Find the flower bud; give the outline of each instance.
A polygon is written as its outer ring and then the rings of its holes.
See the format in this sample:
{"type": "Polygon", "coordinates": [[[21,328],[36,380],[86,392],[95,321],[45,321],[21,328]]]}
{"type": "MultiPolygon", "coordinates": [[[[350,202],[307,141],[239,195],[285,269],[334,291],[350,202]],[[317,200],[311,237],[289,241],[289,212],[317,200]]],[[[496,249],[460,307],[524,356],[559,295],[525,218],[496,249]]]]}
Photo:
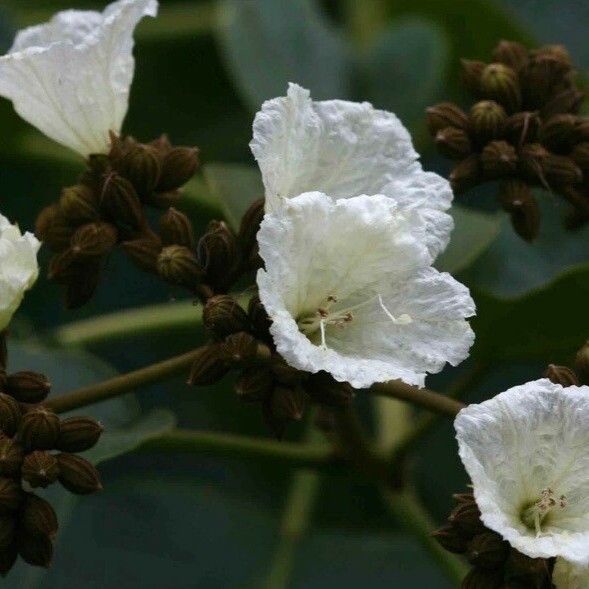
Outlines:
{"type": "Polygon", "coordinates": [[[544,145],[553,151],[560,152],[568,152],[572,147],[576,138],[576,122],[577,118],[573,115],[569,114],[558,114],[547,120],[541,128],[540,139],[544,145]]]}
{"type": "Polygon", "coordinates": [[[41,211],[37,218],[35,225],[35,232],[38,238],[42,240],[53,252],[61,252],[69,247],[71,237],[75,229],[67,222],[58,204],[52,204],[41,211]]]}
{"type": "Polygon", "coordinates": [[[308,398],[304,390],[300,387],[290,388],[291,387],[277,386],[273,391],[271,397],[271,408],[274,418],[280,421],[301,421],[308,402],[308,398]]]}
{"type": "Polygon", "coordinates": [[[86,460],[76,455],[68,453],[61,453],[57,455],[57,460],[59,468],[59,482],[67,489],[73,493],[82,495],[89,494],[99,491],[103,488],[101,483],[99,474],[95,467],[86,460]]]}
{"type": "Polygon", "coordinates": [[[472,536],[487,531],[480,519],[480,512],[476,503],[461,503],[455,507],[448,518],[449,523],[464,534],[468,536],[472,536]]]}
{"type": "Polygon", "coordinates": [[[62,451],[69,452],[83,452],[93,447],[98,441],[104,429],[100,423],[92,418],[88,417],[70,417],[61,421],[60,428],[60,433],[57,441],[56,448],[62,451]]]}
{"type": "Polygon", "coordinates": [[[248,304],[248,316],[254,335],[259,338],[266,340],[271,337],[269,330],[271,323],[271,321],[267,313],[258,296],[256,295],[251,298],[248,304]]]}
{"type": "Polygon", "coordinates": [[[348,383],[338,382],[327,372],[321,371],[310,376],[304,386],[306,391],[313,401],[331,407],[337,408],[349,405],[355,395],[354,390],[348,383]]]}
{"type": "Polygon", "coordinates": [[[22,416],[18,432],[19,439],[26,449],[37,449],[41,450],[54,448],[60,432],[60,421],[57,415],[45,407],[39,407],[32,410],[22,416]]]}
{"type": "Polygon", "coordinates": [[[571,157],[576,164],[581,170],[585,171],[589,171],[589,141],[583,141],[575,146],[571,154],[571,157]]]}
{"type": "Polygon", "coordinates": [[[447,102],[443,102],[427,108],[426,113],[427,126],[431,135],[435,137],[438,131],[447,127],[451,127],[466,130],[468,125],[468,119],[464,112],[458,106],[453,103],[447,102]]]}
{"type": "Polygon", "coordinates": [[[546,561],[541,558],[533,559],[513,549],[509,553],[507,565],[506,564],[507,573],[510,577],[514,577],[521,582],[527,581],[524,586],[541,587],[545,587],[547,582],[550,587],[548,568],[546,561]]]}
{"type": "Polygon", "coordinates": [[[235,299],[229,295],[217,295],[210,298],[206,303],[203,310],[203,320],[204,326],[216,336],[221,339],[231,334],[248,330],[248,316],[235,299]]]}
{"type": "Polygon", "coordinates": [[[489,141],[500,137],[503,133],[507,117],[505,110],[500,104],[491,100],[486,100],[476,103],[471,109],[469,115],[469,122],[471,131],[479,143],[483,144],[489,141]]]}
{"type": "Polygon", "coordinates": [[[101,207],[118,226],[127,226],[133,230],[137,230],[145,224],[145,218],[143,208],[135,188],[133,184],[127,179],[113,172],[105,178],[101,195],[101,207]]]}
{"type": "Polygon", "coordinates": [[[147,205],[164,211],[173,206],[177,208],[180,204],[181,198],[181,193],[178,191],[172,191],[163,193],[155,192],[144,198],[143,202],[147,205]]]}
{"type": "Polygon", "coordinates": [[[560,113],[570,113],[574,114],[578,113],[585,96],[585,94],[575,88],[571,88],[557,93],[544,104],[540,111],[540,116],[545,119],[560,113]]]}
{"type": "Polygon", "coordinates": [[[59,473],[59,468],[57,458],[48,452],[37,450],[26,455],[22,467],[22,478],[34,488],[40,487],[45,488],[57,480],[59,473]]]}
{"type": "Polygon", "coordinates": [[[553,59],[562,64],[564,71],[572,68],[572,60],[570,54],[565,46],[560,44],[547,44],[531,51],[532,57],[536,59],[544,57],[548,57],[553,59]]]}
{"type": "Polygon", "coordinates": [[[509,545],[495,532],[488,531],[474,537],[468,547],[467,557],[470,563],[478,567],[489,569],[499,568],[504,563],[508,556],[509,550],[509,545]]]}
{"type": "Polygon", "coordinates": [[[480,84],[482,94],[486,97],[496,101],[504,107],[509,113],[518,110],[521,105],[521,92],[517,75],[515,71],[510,67],[501,63],[493,63],[486,66],[481,75],[480,84]]]}
{"type": "Polygon", "coordinates": [[[20,483],[14,480],[14,479],[2,477],[0,480],[0,512],[7,513],[16,511],[20,506],[23,496],[20,483]]]}
{"type": "Polygon", "coordinates": [[[290,387],[294,387],[300,385],[303,380],[307,375],[307,374],[293,367],[286,362],[283,357],[275,353],[271,358],[270,367],[275,379],[281,384],[290,387]]]}
{"type": "Polygon", "coordinates": [[[195,239],[192,224],[186,215],[173,207],[170,207],[166,213],[160,218],[160,235],[164,245],[180,245],[194,250],[195,244],[195,239]]]}
{"type": "Polygon", "coordinates": [[[520,147],[525,143],[536,142],[538,139],[540,127],[540,120],[536,112],[520,112],[512,115],[505,120],[505,136],[514,144],[520,147]]]}
{"type": "Polygon", "coordinates": [[[91,257],[100,257],[110,252],[117,242],[118,236],[117,230],[113,225],[103,222],[96,222],[83,225],[76,230],[71,239],[71,250],[76,256],[91,257]]]}
{"type": "Polygon", "coordinates": [[[544,374],[545,378],[547,378],[553,383],[562,385],[563,387],[578,386],[579,382],[577,376],[570,368],[553,364],[549,364],[544,374]]]}
{"type": "Polygon", "coordinates": [[[209,282],[216,286],[225,286],[229,274],[235,267],[239,260],[239,255],[236,237],[224,221],[212,221],[209,225],[206,232],[199,241],[198,246],[198,256],[209,282]]]}
{"type": "Polygon", "coordinates": [[[114,164],[119,174],[129,181],[139,196],[145,196],[152,192],[158,184],[162,169],[162,165],[158,151],[152,146],[140,144],[135,144],[122,155],[114,164]]]}
{"type": "Polygon", "coordinates": [[[500,571],[496,572],[485,570],[486,569],[472,568],[463,580],[461,585],[461,589],[503,589],[503,576],[500,571]]]}
{"type": "Polygon", "coordinates": [[[48,271],[48,278],[60,284],[66,284],[74,279],[79,261],[71,249],[68,249],[60,253],[54,255],[50,260],[48,271]]]}
{"type": "Polygon", "coordinates": [[[589,384],[589,341],[587,341],[576,353],[574,366],[577,373],[582,384],[589,384]]]}
{"type": "Polygon", "coordinates": [[[563,86],[562,85],[571,68],[559,59],[549,55],[537,55],[532,58],[528,66],[523,73],[523,78],[522,82],[525,89],[525,101],[534,109],[540,108],[554,97],[556,89],[563,86]]]}
{"type": "Polygon", "coordinates": [[[273,389],[274,381],[272,373],[268,368],[255,366],[248,368],[242,371],[235,384],[234,388],[236,393],[241,400],[247,402],[258,402],[267,398],[273,389]]]}
{"type": "Polygon", "coordinates": [[[481,162],[483,173],[487,178],[496,178],[510,174],[516,171],[518,159],[516,152],[512,145],[502,140],[500,141],[492,141],[486,145],[481,154],[481,162]]]}
{"type": "Polygon", "coordinates": [[[166,192],[177,189],[189,181],[196,172],[199,166],[199,152],[198,148],[182,147],[172,147],[166,154],[163,159],[161,174],[157,186],[157,192],[166,192]]]}
{"type": "Polygon", "coordinates": [[[25,498],[20,517],[20,527],[24,529],[27,534],[36,535],[44,535],[53,538],[58,530],[58,522],[56,514],[53,508],[49,502],[34,494],[28,493],[25,498]]]}
{"type": "Polygon", "coordinates": [[[18,551],[22,559],[29,564],[36,566],[47,568],[51,565],[54,548],[52,540],[48,535],[34,535],[27,532],[26,530],[20,529],[17,536],[18,551]]]}
{"type": "Polygon", "coordinates": [[[13,544],[15,538],[16,526],[16,520],[14,515],[10,514],[0,514],[0,550],[4,551],[8,548],[13,544]]]}
{"type": "Polygon", "coordinates": [[[584,192],[570,185],[559,186],[559,194],[572,205],[573,209],[572,215],[567,220],[567,227],[574,230],[575,226],[570,224],[572,220],[577,220],[579,228],[581,226],[589,220],[589,200],[584,192]]]}
{"type": "Polygon", "coordinates": [[[486,67],[485,63],[481,61],[463,59],[461,60],[462,70],[462,78],[464,84],[471,94],[478,97],[481,92],[481,78],[483,71],[486,67]]]}
{"type": "Polygon", "coordinates": [[[24,452],[22,447],[18,442],[11,438],[7,437],[2,437],[0,440],[0,475],[5,476],[10,476],[19,472],[24,458],[24,452]]]}
{"type": "Polygon", "coordinates": [[[240,226],[237,238],[241,249],[245,258],[249,258],[253,251],[257,251],[257,236],[264,213],[265,200],[262,198],[253,202],[244,214],[241,220],[240,226]]]}
{"type": "Polygon", "coordinates": [[[457,554],[462,554],[466,552],[468,545],[468,541],[455,527],[446,525],[432,533],[432,536],[446,551],[457,554]]]}
{"type": "Polygon", "coordinates": [[[481,177],[481,170],[480,159],[478,155],[473,154],[455,165],[449,176],[451,186],[455,194],[460,194],[477,184],[481,177]]]}
{"type": "Polygon", "coordinates": [[[99,215],[98,204],[96,196],[94,192],[89,186],[82,184],[79,184],[63,189],[59,201],[59,206],[66,219],[73,224],[84,223],[99,220],[99,215]]]}
{"type": "MultiPolygon", "coordinates": [[[[227,362],[238,363],[250,361],[256,359],[259,342],[250,334],[244,331],[235,333],[229,335],[220,346],[221,357],[227,362]]],[[[265,344],[260,344],[265,348],[265,344]]],[[[269,358],[269,350],[267,354],[269,358]]]]}
{"type": "Polygon", "coordinates": [[[472,150],[472,146],[469,138],[464,130],[451,127],[447,127],[436,132],[435,143],[438,150],[442,155],[451,159],[461,159],[470,154],[472,150]]]}
{"type": "Polygon", "coordinates": [[[514,180],[505,183],[500,194],[500,201],[504,210],[510,213],[512,225],[517,234],[527,241],[531,241],[536,238],[539,232],[540,218],[540,212],[538,204],[531,191],[528,185],[520,181],[514,180]]]}
{"type": "Polygon", "coordinates": [[[170,283],[189,288],[194,288],[201,281],[203,274],[202,268],[192,251],[183,246],[175,245],[163,247],[157,261],[157,268],[158,272],[163,279],[170,283]]]}
{"type": "Polygon", "coordinates": [[[20,422],[22,414],[19,403],[12,397],[4,393],[0,393],[0,432],[7,436],[12,436],[16,431],[20,422]]]}
{"type": "Polygon", "coordinates": [[[28,403],[32,404],[39,403],[47,397],[51,389],[51,384],[45,375],[30,371],[22,371],[7,376],[6,390],[9,394],[22,403],[28,403]]]}
{"type": "Polygon", "coordinates": [[[513,41],[501,40],[494,49],[492,55],[493,61],[501,63],[517,71],[521,70],[528,62],[528,50],[521,44],[513,41]]]}
{"type": "Polygon", "coordinates": [[[576,125],[576,130],[575,130],[577,141],[582,142],[589,142],[589,118],[578,118],[576,125]]]}
{"type": "Polygon", "coordinates": [[[157,262],[162,249],[162,242],[154,237],[145,237],[123,242],[122,247],[127,254],[136,265],[142,270],[148,272],[155,272],[157,269],[157,262]]]}
{"type": "Polygon", "coordinates": [[[229,366],[221,356],[220,350],[218,345],[209,345],[199,349],[195,356],[187,383],[192,386],[207,386],[216,383],[226,375],[229,370],[229,366]]]}
{"type": "Polygon", "coordinates": [[[561,186],[566,185],[579,184],[583,178],[583,173],[570,157],[556,155],[549,152],[543,163],[543,174],[550,185],[554,185],[561,186]]]}
{"type": "Polygon", "coordinates": [[[546,149],[539,143],[530,143],[522,146],[519,152],[519,165],[522,175],[531,182],[543,181],[545,183],[543,172],[545,161],[549,155],[546,149]]]}
{"type": "Polygon", "coordinates": [[[65,307],[68,309],[75,309],[80,307],[87,303],[93,296],[99,284],[101,270],[100,263],[100,259],[90,259],[84,260],[84,264],[75,266],[75,271],[66,284],[67,286],[65,298],[65,307]]]}

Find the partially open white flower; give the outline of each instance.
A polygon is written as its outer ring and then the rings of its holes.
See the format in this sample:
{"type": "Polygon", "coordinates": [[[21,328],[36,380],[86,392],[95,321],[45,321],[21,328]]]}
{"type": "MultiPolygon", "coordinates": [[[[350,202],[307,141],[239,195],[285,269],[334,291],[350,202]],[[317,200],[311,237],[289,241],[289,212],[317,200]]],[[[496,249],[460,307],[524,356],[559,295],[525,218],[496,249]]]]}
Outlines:
{"type": "Polygon", "coordinates": [[[158,4],[156,0],[120,0],[108,6],[103,12],[66,10],[58,13],[46,24],[27,28],[19,32],[10,51],[0,59],[0,95],[12,100],[19,115],[52,139],[85,156],[92,153],[106,153],[109,148],[109,131],[119,132],[127,111],[129,92],[134,73],[133,30],[144,15],[156,16],[158,4]]]}
{"type": "Polygon", "coordinates": [[[460,455],[474,486],[474,494],[484,525],[502,535],[517,551],[533,558],[560,557],[579,566],[589,566],[589,387],[563,387],[544,379],[515,387],[483,403],[469,406],[461,411],[455,421],[460,455]]]}
{"type": "Polygon", "coordinates": [[[285,200],[306,192],[319,191],[337,199],[357,196],[381,194],[394,198],[397,206],[416,210],[426,223],[426,242],[434,257],[446,247],[453,224],[451,217],[444,212],[450,207],[453,196],[448,182],[437,174],[423,171],[413,146],[409,132],[394,114],[375,109],[368,103],[356,103],[342,100],[312,101],[309,91],[295,84],[289,84],[287,96],[266,101],[255,117],[251,147],[260,167],[265,187],[266,207],[270,212],[277,209],[285,200]]]}
{"type": "Polygon", "coordinates": [[[561,558],[558,558],[555,565],[552,579],[553,583],[557,589],[587,589],[589,586],[589,568],[576,565],[561,558]]]}
{"type": "Polygon", "coordinates": [[[33,234],[27,232],[23,236],[18,227],[10,223],[4,216],[0,215],[0,330],[5,329],[21,302],[24,294],[34,283],[38,276],[37,254],[40,244],[33,234]]]}
{"type": "Polygon", "coordinates": [[[261,300],[272,321],[271,330],[278,351],[293,367],[310,372],[327,371],[338,381],[347,381],[358,389],[393,379],[423,386],[426,372],[439,372],[447,361],[455,365],[466,357],[475,336],[464,318],[474,315],[474,304],[467,289],[448,274],[438,272],[429,266],[433,257],[425,244],[427,225],[417,209],[400,206],[394,199],[384,195],[360,196],[336,201],[323,193],[311,192],[285,201],[282,206],[267,212],[258,235],[261,256],[265,263],[265,270],[260,270],[257,279],[261,300]]]}

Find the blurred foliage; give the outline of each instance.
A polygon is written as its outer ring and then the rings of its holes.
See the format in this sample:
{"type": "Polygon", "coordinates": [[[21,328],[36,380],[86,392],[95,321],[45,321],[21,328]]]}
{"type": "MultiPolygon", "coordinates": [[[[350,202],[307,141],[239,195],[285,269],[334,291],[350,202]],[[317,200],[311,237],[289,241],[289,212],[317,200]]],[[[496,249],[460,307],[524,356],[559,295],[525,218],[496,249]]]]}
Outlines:
{"type": "MultiPolygon", "coordinates": [[[[366,100],[397,113],[414,134],[429,170],[439,167],[421,133],[423,108],[432,102],[460,96],[457,78],[459,57],[483,58],[499,39],[559,41],[578,39],[572,54],[589,63],[584,37],[589,21],[586,3],[500,0],[219,0],[162,0],[160,18],[143,22],[138,30],[136,75],[125,130],[145,141],[165,131],[177,142],[200,145],[205,166],[184,195],[182,205],[199,228],[221,213],[234,225],[249,201],[262,195],[260,178],[248,149],[253,114],[264,99],[283,94],[290,80],[308,86],[314,97],[366,100]],[[554,33],[554,22],[562,28],[561,38],[554,33]]],[[[260,587],[271,565],[291,476],[286,469],[199,457],[174,457],[131,453],[104,464],[105,492],[78,505],[63,503],[64,524],[54,567],[47,575],[18,568],[7,581],[15,589],[125,588],[260,587]]],[[[455,273],[472,288],[480,313],[474,324],[479,339],[471,362],[430,379],[429,386],[444,390],[473,363],[485,364],[486,377],[469,391],[469,399],[482,399],[518,382],[538,376],[547,361],[566,361],[589,332],[589,321],[583,307],[589,288],[589,229],[570,235],[561,229],[552,199],[545,194],[543,235],[533,246],[519,241],[503,218],[490,211],[484,195],[475,195],[453,209],[456,227],[451,246],[439,261],[439,268],[455,273]]],[[[322,476],[309,531],[294,547],[294,568],[289,588],[321,589],[366,587],[445,588],[449,586],[419,545],[387,518],[377,491],[353,476],[322,476]]],[[[197,346],[203,337],[195,307],[193,321],[165,326],[166,315],[178,317],[173,291],[114,256],[97,297],[85,309],[65,313],[58,288],[43,278],[26,298],[14,331],[52,343],[51,330],[66,322],[151,303],[161,320],[156,332],[140,332],[129,338],[91,344],[92,352],[122,372],[197,346]]],[[[87,409],[110,425],[114,433],[105,441],[105,456],[136,447],[139,437],[171,426],[173,417],[157,408],[170,408],[183,426],[266,436],[258,412],[235,401],[229,380],[216,387],[190,390],[180,378],[141,392],[141,413],[132,396],[87,409]]],[[[46,140],[16,116],[6,101],[0,102],[3,140],[0,144],[0,204],[2,211],[28,229],[42,206],[54,200],[62,187],[74,183],[82,162],[46,140]]],[[[467,480],[458,460],[450,422],[443,422],[419,447],[414,464],[423,501],[438,519],[449,508],[451,492],[461,491],[467,480]]],[[[113,370],[88,355],[44,349],[34,351],[13,348],[11,369],[28,368],[49,373],[57,394],[111,374],[113,370]]],[[[0,11],[0,47],[9,47],[15,29],[47,19],[55,10],[72,7],[74,0],[5,0],[0,11]]],[[[380,415],[381,442],[389,446],[411,415],[391,407],[380,415]]],[[[371,425],[369,401],[360,394],[358,404],[371,425]]],[[[99,8],[104,2],[76,0],[77,8],[99,8]]],[[[288,437],[298,439],[303,428],[293,428],[288,437]]],[[[190,301],[184,301],[181,313],[190,312],[190,301]]]]}

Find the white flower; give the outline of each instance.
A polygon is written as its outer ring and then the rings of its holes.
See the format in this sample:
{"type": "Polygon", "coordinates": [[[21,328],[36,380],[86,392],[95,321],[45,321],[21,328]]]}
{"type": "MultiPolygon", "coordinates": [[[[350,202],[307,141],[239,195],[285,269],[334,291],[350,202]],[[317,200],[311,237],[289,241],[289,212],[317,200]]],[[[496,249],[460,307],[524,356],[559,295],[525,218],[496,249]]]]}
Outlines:
{"type": "MultiPolygon", "coordinates": [[[[474,495],[485,525],[501,535],[518,551],[532,558],[560,557],[579,566],[589,566],[589,387],[563,387],[543,379],[517,386],[479,405],[471,405],[460,412],[455,421],[460,455],[474,486],[474,495]]],[[[559,577],[564,576],[561,563],[559,577]]]]}
{"type": "Polygon", "coordinates": [[[557,589],[587,589],[589,586],[589,568],[576,565],[569,562],[561,558],[558,558],[554,568],[552,580],[556,588],[557,589]]]}
{"type": "Polygon", "coordinates": [[[368,103],[356,103],[338,100],[312,102],[309,91],[290,83],[287,96],[273,99],[264,103],[254,122],[251,149],[260,167],[264,181],[267,210],[273,211],[289,198],[311,191],[319,191],[337,199],[357,196],[381,194],[394,198],[398,207],[416,209],[427,225],[426,242],[434,257],[446,247],[453,224],[451,217],[444,212],[450,207],[453,196],[448,182],[436,174],[423,171],[411,141],[410,134],[394,114],[375,109],[368,103]]]}
{"type": "Polygon", "coordinates": [[[27,28],[19,32],[10,51],[0,59],[0,95],[12,100],[19,115],[52,139],[85,156],[94,153],[106,153],[109,148],[109,130],[118,134],[127,111],[129,91],[134,72],[133,43],[133,30],[144,15],[156,16],[157,0],[120,0],[106,7],[105,12],[67,10],[56,14],[48,23],[27,28]]]}
{"type": "Polygon", "coordinates": [[[0,330],[5,329],[21,302],[25,291],[29,289],[37,279],[38,273],[37,253],[41,243],[36,239],[34,235],[28,232],[22,235],[18,227],[12,224],[0,214],[0,330]]]}
{"type": "Polygon", "coordinates": [[[358,388],[393,379],[423,386],[426,372],[438,372],[446,362],[457,364],[466,357],[474,336],[465,318],[474,314],[474,304],[467,289],[446,273],[440,273],[430,267],[432,256],[425,244],[427,225],[417,209],[401,206],[392,198],[383,195],[359,196],[337,201],[322,193],[312,192],[285,200],[282,206],[267,212],[258,235],[260,253],[265,263],[265,270],[260,270],[257,279],[261,300],[272,321],[271,330],[278,352],[294,367],[310,372],[327,371],[339,381],[346,381],[358,388]]]}

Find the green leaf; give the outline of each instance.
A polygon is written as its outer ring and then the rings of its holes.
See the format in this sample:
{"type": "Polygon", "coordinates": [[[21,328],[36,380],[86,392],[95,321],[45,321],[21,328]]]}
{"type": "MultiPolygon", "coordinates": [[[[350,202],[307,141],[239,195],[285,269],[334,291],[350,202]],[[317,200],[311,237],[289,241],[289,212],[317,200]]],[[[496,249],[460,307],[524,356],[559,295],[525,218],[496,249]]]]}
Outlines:
{"type": "Polygon", "coordinates": [[[264,188],[259,170],[251,166],[239,164],[212,163],[205,166],[203,170],[204,177],[210,191],[218,200],[227,220],[233,229],[237,230],[242,217],[252,202],[264,196],[264,188]]]}
{"type": "Polygon", "coordinates": [[[285,94],[288,82],[296,82],[310,89],[315,99],[346,98],[349,94],[349,62],[345,43],[325,20],[316,3],[311,0],[291,0],[287,2],[277,2],[273,0],[223,0],[219,6],[219,25],[218,38],[228,66],[243,97],[253,112],[258,110],[264,100],[285,94]]]}
{"type": "Polygon", "coordinates": [[[436,266],[439,270],[455,274],[467,268],[485,252],[499,233],[501,217],[499,214],[488,214],[456,205],[450,211],[455,224],[449,245],[436,262],[436,266]]]}

